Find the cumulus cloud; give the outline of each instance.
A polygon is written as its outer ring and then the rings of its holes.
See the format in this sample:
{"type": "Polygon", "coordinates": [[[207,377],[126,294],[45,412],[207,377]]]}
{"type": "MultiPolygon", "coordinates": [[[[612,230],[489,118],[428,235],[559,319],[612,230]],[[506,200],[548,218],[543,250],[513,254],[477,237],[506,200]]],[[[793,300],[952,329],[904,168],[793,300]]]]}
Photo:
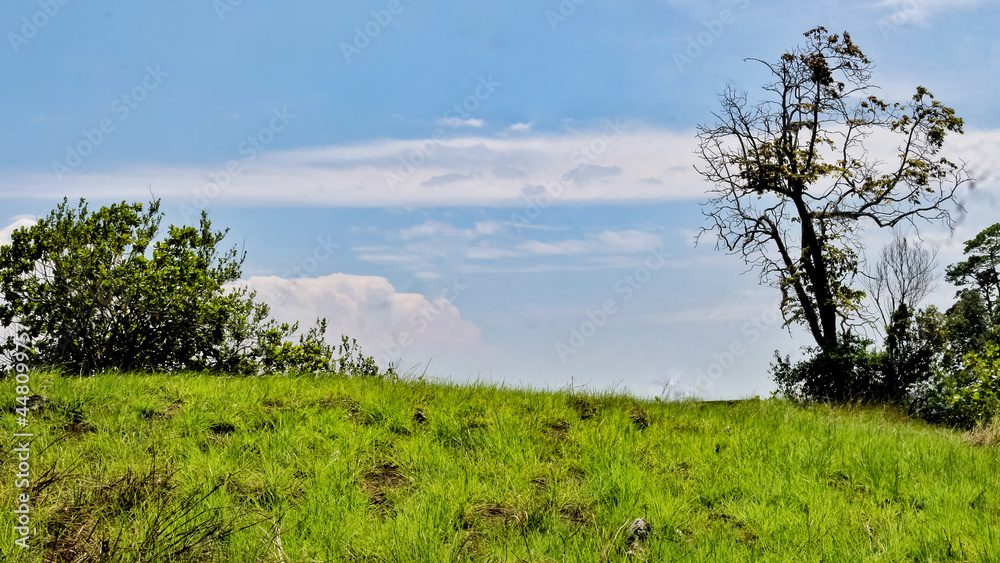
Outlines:
{"type": "Polygon", "coordinates": [[[17,229],[30,227],[36,224],[36,220],[25,217],[19,217],[12,223],[1,229],[0,230],[0,246],[9,245],[12,241],[11,235],[17,229]]]}
{"type": "Polygon", "coordinates": [[[518,132],[524,132],[531,131],[533,127],[532,123],[528,122],[520,123],[515,123],[509,126],[507,130],[518,132]]]}
{"type": "Polygon", "coordinates": [[[315,323],[317,316],[328,320],[327,342],[338,342],[341,334],[357,339],[365,354],[375,356],[382,366],[402,358],[404,364],[425,363],[432,357],[440,369],[449,370],[448,366],[468,366],[497,357],[500,352],[482,343],[480,327],[462,317],[458,307],[451,302],[460,300],[468,287],[462,279],[454,278],[442,282],[438,293],[430,298],[415,293],[399,293],[385,278],[337,273],[321,277],[286,279],[275,276],[253,276],[234,285],[248,286],[258,291],[258,296],[271,305],[272,316],[280,322],[299,322],[303,332],[315,323]]]}

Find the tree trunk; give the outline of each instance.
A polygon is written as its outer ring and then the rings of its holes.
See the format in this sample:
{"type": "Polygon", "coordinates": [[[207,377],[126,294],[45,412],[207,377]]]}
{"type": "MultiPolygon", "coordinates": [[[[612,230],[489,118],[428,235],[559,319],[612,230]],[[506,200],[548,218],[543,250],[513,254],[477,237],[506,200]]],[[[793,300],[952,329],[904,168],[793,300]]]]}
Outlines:
{"type": "Polygon", "coordinates": [[[836,305],[832,297],[829,284],[828,272],[823,251],[823,246],[816,233],[811,212],[805,203],[801,195],[804,190],[804,185],[800,182],[796,182],[793,189],[796,196],[792,198],[800,219],[802,248],[804,255],[803,267],[813,290],[821,334],[821,338],[817,342],[823,351],[830,352],[836,348],[837,344],[836,322],[837,318],[836,305]]]}

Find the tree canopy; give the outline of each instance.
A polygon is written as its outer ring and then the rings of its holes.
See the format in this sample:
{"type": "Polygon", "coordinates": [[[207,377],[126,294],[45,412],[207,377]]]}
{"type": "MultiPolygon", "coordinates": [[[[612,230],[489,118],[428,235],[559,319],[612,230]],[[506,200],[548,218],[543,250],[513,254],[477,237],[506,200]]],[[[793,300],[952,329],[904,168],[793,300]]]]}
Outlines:
{"type": "MultiPolygon", "coordinates": [[[[32,363],[84,374],[108,369],[154,371],[194,370],[249,374],[290,369],[333,369],[333,348],[324,343],[325,319],[294,344],[284,340],[298,329],[298,324],[279,324],[269,317],[269,306],[255,300],[256,293],[244,287],[226,286],[240,278],[245,254],[234,249],[218,250],[228,230],[214,232],[204,211],[197,226],[171,227],[160,237],[160,202],[114,204],[92,212],[82,198],[74,210],[65,199],[54,211],[31,227],[13,231],[11,244],[0,247],[0,326],[12,327],[26,345],[32,363]]],[[[13,334],[0,343],[0,352],[9,355],[17,350],[13,334]]],[[[358,361],[370,375],[374,362],[362,356],[358,361]]],[[[356,344],[348,350],[346,338],[343,346],[353,362],[358,355],[356,344]]]]}
{"type": "Polygon", "coordinates": [[[964,249],[967,259],[951,266],[946,271],[946,280],[960,287],[970,286],[979,292],[985,301],[993,317],[993,323],[998,322],[998,309],[1000,309],[1000,264],[1000,223],[996,223],[980,232],[977,236],[965,243],[964,249]]]}
{"type": "Polygon", "coordinates": [[[846,32],[838,36],[819,26],[805,33],[806,45],[789,50],[774,63],[757,59],[774,79],[763,86],[763,99],[752,103],[748,94],[728,88],[721,96],[722,110],[714,114],[717,124],[699,127],[700,173],[713,184],[704,212],[711,223],[701,232],[715,235],[718,247],[741,256],[764,280],[780,289],[785,322],[804,324],[821,349],[834,351],[841,331],[858,319],[864,292],[853,287],[861,259],[860,235],[864,226],[891,227],[920,220],[952,222],[948,207],[960,186],[970,180],[964,166],[939,155],[948,133],[962,133],[963,121],[921,86],[907,103],[891,103],[874,96],[871,75],[872,64],[846,32]],[[878,152],[873,147],[895,138],[897,149],[878,152]]]}

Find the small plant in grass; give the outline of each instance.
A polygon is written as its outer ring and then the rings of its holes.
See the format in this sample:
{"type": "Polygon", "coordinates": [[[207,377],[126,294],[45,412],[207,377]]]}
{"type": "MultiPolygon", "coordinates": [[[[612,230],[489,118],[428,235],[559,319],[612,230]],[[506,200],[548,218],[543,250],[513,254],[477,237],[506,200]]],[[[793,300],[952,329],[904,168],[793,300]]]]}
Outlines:
{"type": "Polygon", "coordinates": [[[399,377],[394,363],[390,362],[384,371],[380,371],[373,356],[364,356],[356,340],[343,335],[341,344],[337,348],[338,358],[335,363],[337,372],[352,376],[380,377],[394,379],[399,377]]]}
{"type": "MultiPolygon", "coordinates": [[[[139,473],[129,471],[115,479],[83,486],[79,479],[73,479],[66,473],[59,475],[61,482],[50,483],[57,492],[68,493],[47,516],[44,527],[44,548],[55,561],[88,561],[111,562],[143,561],[152,563],[201,562],[237,555],[228,552],[227,539],[241,531],[256,527],[268,519],[254,514],[245,507],[213,505],[212,501],[223,485],[219,484],[207,489],[192,489],[186,492],[179,491],[172,472],[158,466],[155,460],[145,472],[139,473]]],[[[264,550],[259,553],[247,553],[240,555],[256,560],[264,550]]]]}
{"type": "Polygon", "coordinates": [[[964,434],[965,440],[972,445],[983,447],[1000,447],[1000,417],[995,417],[988,423],[980,422],[973,428],[964,434]]]}

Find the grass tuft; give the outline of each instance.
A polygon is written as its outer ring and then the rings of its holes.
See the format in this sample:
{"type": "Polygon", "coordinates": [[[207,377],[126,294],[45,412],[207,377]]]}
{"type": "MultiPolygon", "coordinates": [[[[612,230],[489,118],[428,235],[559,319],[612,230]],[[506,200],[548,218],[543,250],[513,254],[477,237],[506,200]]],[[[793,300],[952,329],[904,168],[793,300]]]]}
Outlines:
{"type": "Polygon", "coordinates": [[[1000,446],[1000,417],[994,417],[990,422],[986,423],[981,422],[975,427],[964,434],[965,441],[972,446],[994,448],[1000,446]]]}

